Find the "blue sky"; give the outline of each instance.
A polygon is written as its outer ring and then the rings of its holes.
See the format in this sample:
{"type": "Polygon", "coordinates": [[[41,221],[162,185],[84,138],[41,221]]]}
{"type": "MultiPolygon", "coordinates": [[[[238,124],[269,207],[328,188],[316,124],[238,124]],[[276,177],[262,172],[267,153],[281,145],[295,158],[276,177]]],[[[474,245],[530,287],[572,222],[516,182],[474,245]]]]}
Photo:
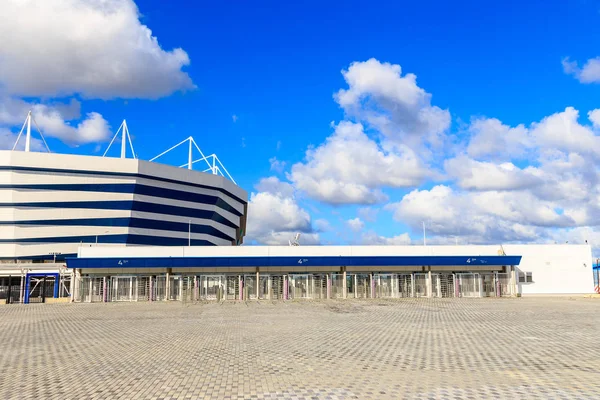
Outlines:
{"type": "Polygon", "coordinates": [[[595,196],[598,176],[594,166],[600,155],[597,125],[587,112],[599,108],[600,66],[595,64],[600,36],[600,4],[591,1],[467,2],[318,2],[198,2],[146,0],[105,0],[103,4],[81,0],[57,0],[31,3],[31,21],[16,18],[23,4],[8,0],[0,35],[11,39],[0,43],[0,125],[7,148],[25,116],[22,111],[35,106],[52,151],[100,155],[123,118],[127,119],[139,157],[146,160],[192,134],[206,153],[216,152],[238,183],[250,193],[250,224],[247,243],[286,243],[295,231],[302,231],[304,243],[421,243],[423,220],[434,242],[600,242],[597,228],[600,209],[595,196]],[[424,125],[422,114],[433,110],[440,115],[424,125]],[[361,160],[358,149],[371,147],[371,156],[361,160]],[[415,85],[406,85],[407,73],[416,75],[415,85]],[[340,91],[352,93],[352,100],[340,100],[340,91]],[[70,129],[89,119],[88,129],[70,129]],[[358,123],[363,129],[346,136],[358,123]],[[147,26],[156,42],[144,33],[147,26]],[[565,111],[569,106],[579,115],[565,111]]]}

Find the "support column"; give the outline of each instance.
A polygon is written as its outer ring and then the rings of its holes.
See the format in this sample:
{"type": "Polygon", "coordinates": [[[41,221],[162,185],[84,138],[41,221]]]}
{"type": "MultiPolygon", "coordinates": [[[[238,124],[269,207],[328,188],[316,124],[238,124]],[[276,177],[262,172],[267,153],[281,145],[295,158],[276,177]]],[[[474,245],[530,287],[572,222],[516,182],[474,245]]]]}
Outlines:
{"type": "Polygon", "coordinates": [[[241,275],[238,275],[238,281],[239,295],[238,300],[242,301],[243,300],[244,300],[243,292],[244,282],[241,275]]]}
{"type": "Polygon", "coordinates": [[[375,283],[373,279],[373,273],[371,273],[369,274],[370,280],[370,290],[371,298],[375,298],[375,283]]]}
{"type": "Polygon", "coordinates": [[[343,269],[343,286],[343,298],[346,299],[347,299],[347,275],[345,267],[343,269]]]}
{"type": "Polygon", "coordinates": [[[255,287],[256,293],[256,300],[258,300],[260,299],[259,295],[260,291],[260,275],[259,270],[257,267],[256,276],[256,283],[255,287]]]}
{"type": "Polygon", "coordinates": [[[455,296],[456,298],[460,297],[460,292],[459,279],[459,275],[455,274],[454,275],[455,296]]]}
{"type": "Polygon", "coordinates": [[[432,277],[431,270],[429,270],[428,273],[427,287],[428,295],[427,297],[433,297],[432,286],[432,277]]]}
{"type": "Polygon", "coordinates": [[[155,277],[154,276],[150,276],[149,279],[149,295],[148,297],[150,302],[154,301],[154,281],[155,277]]]}
{"type": "Polygon", "coordinates": [[[94,279],[88,276],[89,278],[89,299],[91,303],[93,299],[93,281],[94,279]]]}
{"type": "Polygon", "coordinates": [[[510,293],[514,296],[517,296],[518,294],[518,289],[516,275],[516,268],[513,266],[510,267],[511,285],[512,293],[510,293]]]}
{"type": "Polygon", "coordinates": [[[170,269],[167,269],[166,275],[165,290],[165,301],[169,300],[170,294],[170,269]]]}
{"type": "Polygon", "coordinates": [[[354,276],[354,298],[357,298],[358,294],[357,275],[356,273],[354,276]]]}
{"type": "Polygon", "coordinates": [[[20,295],[19,302],[22,303],[24,302],[24,290],[25,286],[24,283],[25,279],[24,278],[24,274],[22,270],[21,274],[20,287],[20,295]]]}
{"type": "Polygon", "coordinates": [[[411,297],[416,297],[415,294],[415,274],[413,273],[411,273],[411,297]]]}
{"type": "Polygon", "coordinates": [[[331,274],[329,273],[330,274],[326,274],[326,299],[328,299],[328,301],[331,297],[331,274]]]}
{"type": "Polygon", "coordinates": [[[105,275],[103,278],[103,302],[107,302],[107,279],[105,275]]]}

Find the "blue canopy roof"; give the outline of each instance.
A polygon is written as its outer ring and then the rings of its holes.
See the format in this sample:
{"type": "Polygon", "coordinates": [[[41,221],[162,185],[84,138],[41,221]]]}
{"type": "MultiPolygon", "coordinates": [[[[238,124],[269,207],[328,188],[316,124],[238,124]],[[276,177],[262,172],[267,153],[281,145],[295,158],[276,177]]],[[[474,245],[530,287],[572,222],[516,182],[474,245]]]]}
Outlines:
{"type": "Polygon", "coordinates": [[[476,266],[492,266],[519,265],[522,256],[313,256],[302,257],[278,256],[242,256],[238,257],[153,257],[115,258],[67,258],[67,268],[185,268],[234,267],[300,267],[382,266],[459,266],[463,267],[476,266]]]}

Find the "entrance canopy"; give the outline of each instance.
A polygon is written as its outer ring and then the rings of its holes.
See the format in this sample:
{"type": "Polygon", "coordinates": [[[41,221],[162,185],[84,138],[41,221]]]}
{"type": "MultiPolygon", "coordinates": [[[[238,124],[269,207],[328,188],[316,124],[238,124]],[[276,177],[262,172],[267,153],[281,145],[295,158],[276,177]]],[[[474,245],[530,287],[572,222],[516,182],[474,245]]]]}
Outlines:
{"type": "Polygon", "coordinates": [[[96,268],[200,268],[223,267],[303,267],[307,268],[316,267],[387,267],[410,266],[456,266],[465,267],[504,266],[516,266],[520,264],[521,256],[306,256],[240,256],[218,257],[138,257],[120,258],[116,257],[102,258],[67,258],[67,267],[75,269],[96,268]]]}

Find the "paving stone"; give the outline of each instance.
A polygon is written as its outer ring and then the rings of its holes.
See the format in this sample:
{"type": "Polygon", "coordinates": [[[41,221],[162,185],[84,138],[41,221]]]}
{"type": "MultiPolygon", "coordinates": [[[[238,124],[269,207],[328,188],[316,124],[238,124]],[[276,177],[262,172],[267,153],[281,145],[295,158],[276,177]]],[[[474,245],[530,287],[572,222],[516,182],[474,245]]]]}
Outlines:
{"type": "Polygon", "coordinates": [[[216,303],[187,304],[175,303],[139,303],[20,305],[0,306],[0,398],[5,399],[319,399],[511,399],[526,398],[557,399],[600,398],[600,351],[598,329],[600,318],[600,301],[594,299],[542,298],[501,299],[422,299],[216,303]]]}

